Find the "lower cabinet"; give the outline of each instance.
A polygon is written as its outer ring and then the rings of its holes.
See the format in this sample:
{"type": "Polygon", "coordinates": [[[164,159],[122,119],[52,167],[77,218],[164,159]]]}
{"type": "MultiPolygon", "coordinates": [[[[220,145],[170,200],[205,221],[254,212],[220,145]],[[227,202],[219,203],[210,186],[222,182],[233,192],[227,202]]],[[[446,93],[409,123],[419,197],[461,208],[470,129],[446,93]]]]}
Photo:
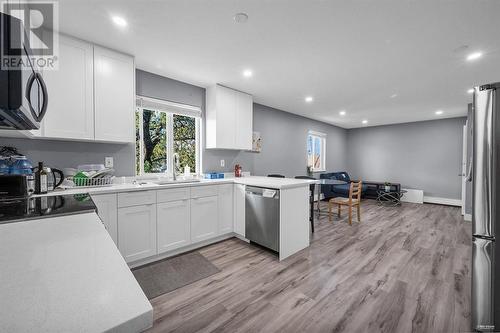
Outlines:
{"type": "Polygon", "coordinates": [[[157,204],[157,234],[158,254],[185,246],[191,244],[190,211],[190,199],[184,199],[182,200],[160,203],[157,204]]]}
{"type": "Polygon", "coordinates": [[[201,197],[191,199],[191,241],[194,243],[216,237],[218,232],[218,195],[213,196],[201,197]]]}
{"type": "Polygon", "coordinates": [[[229,233],[233,231],[233,221],[234,217],[233,210],[233,184],[218,185],[218,212],[219,210],[218,219],[218,234],[221,235],[229,233]]]}
{"type": "Polygon", "coordinates": [[[157,242],[156,238],[157,232],[156,227],[157,223],[156,208],[156,204],[144,205],[120,208],[118,210],[118,247],[126,262],[130,262],[149,257],[157,254],[157,242]]]}
{"type": "Polygon", "coordinates": [[[98,213],[106,228],[117,245],[126,262],[132,262],[152,257],[199,242],[217,238],[217,236],[230,234],[234,231],[244,236],[244,185],[223,184],[219,185],[209,185],[187,188],[177,188],[108,194],[91,195],[98,209],[98,213]],[[236,215],[235,202],[239,202],[240,209],[236,215]]]}
{"type": "Polygon", "coordinates": [[[245,237],[245,197],[246,193],[245,192],[246,188],[245,185],[239,184],[235,184],[234,187],[234,232],[240,236],[245,237]]]}
{"type": "Polygon", "coordinates": [[[118,245],[117,206],[117,194],[102,194],[100,195],[91,195],[92,199],[97,208],[97,212],[106,229],[110,235],[116,245],[118,245]]]}

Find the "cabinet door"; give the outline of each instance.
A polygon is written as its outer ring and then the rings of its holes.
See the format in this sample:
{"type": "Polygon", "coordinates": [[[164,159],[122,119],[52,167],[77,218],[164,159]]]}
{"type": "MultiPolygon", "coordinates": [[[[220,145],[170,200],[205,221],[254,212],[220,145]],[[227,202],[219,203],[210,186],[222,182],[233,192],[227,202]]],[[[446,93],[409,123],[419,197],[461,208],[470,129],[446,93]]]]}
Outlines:
{"type": "Polygon", "coordinates": [[[233,220],[234,216],[233,211],[233,200],[234,202],[233,193],[233,184],[218,185],[218,207],[219,211],[218,222],[218,231],[219,235],[225,234],[229,233],[233,231],[233,220]]]}
{"type": "Polygon", "coordinates": [[[191,241],[194,243],[215,237],[218,231],[218,195],[215,196],[203,197],[191,199],[191,241]]]}
{"type": "Polygon", "coordinates": [[[245,237],[245,185],[235,184],[234,187],[234,232],[240,236],[245,237]]]}
{"type": "Polygon", "coordinates": [[[92,195],[92,199],[97,207],[97,211],[98,215],[105,226],[108,232],[117,246],[118,244],[118,239],[117,212],[117,194],[102,194],[100,195],[92,195]]]}
{"type": "Polygon", "coordinates": [[[156,237],[156,204],[121,208],[118,209],[118,247],[126,262],[130,262],[149,257],[157,254],[156,237]]]}
{"type": "Polygon", "coordinates": [[[44,70],[43,75],[48,91],[48,110],[44,118],[43,127],[45,137],[90,140],[94,139],[93,81],[93,48],[92,44],[60,34],[59,41],[58,70],[44,70]]]}
{"type": "Polygon", "coordinates": [[[241,92],[237,92],[237,99],[236,97],[237,104],[235,121],[235,125],[234,125],[237,130],[235,134],[235,148],[245,150],[251,150],[252,148],[253,117],[253,100],[252,96],[241,92]]]}
{"type": "Polygon", "coordinates": [[[95,139],[98,140],[120,142],[134,142],[135,122],[134,124],[135,100],[135,76],[134,61],[133,57],[126,55],[107,49],[98,46],[94,46],[94,67],[95,73],[94,77],[95,115],[95,139]]]}
{"type": "Polygon", "coordinates": [[[240,129],[235,127],[237,103],[236,96],[236,91],[221,86],[217,86],[216,101],[217,115],[216,119],[217,143],[217,148],[221,148],[234,149],[236,132],[240,129]]]}
{"type": "Polygon", "coordinates": [[[183,200],[160,203],[157,206],[157,231],[158,253],[162,253],[171,250],[179,248],[190,244],[190,214],[189,199],[185,199],[183,200]]]}

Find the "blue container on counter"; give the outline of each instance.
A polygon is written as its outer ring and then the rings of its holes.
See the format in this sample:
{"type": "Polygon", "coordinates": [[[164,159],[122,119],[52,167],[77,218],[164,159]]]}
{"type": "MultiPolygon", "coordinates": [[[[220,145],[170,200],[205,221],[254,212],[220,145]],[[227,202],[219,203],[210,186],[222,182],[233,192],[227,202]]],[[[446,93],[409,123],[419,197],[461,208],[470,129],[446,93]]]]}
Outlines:
{"type": "Polygon", "coordinates": [[[205,174],[204,178],[207,179],[223,179],[224,177],[224,173],[208,173],[206,174],[205,174]]]}

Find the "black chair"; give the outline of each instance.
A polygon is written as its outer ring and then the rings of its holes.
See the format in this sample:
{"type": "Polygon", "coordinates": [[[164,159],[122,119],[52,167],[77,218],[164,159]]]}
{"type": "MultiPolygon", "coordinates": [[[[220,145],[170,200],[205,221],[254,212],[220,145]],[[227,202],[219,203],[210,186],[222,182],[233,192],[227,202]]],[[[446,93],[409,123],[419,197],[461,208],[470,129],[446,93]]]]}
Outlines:
{"type": "MultiPolygon", "coordinates": [[[[311,230],[314,234],[314,198],[315,188],[315,184],[311,184],[310,187],[310,216],[311,230]]],[[[315,178],[314,177],[306,176],[295,176],[295,179],[302,179],[315,180],[315,178]]]]}
{"type": "Polygon", "coordinates": [[[285,178],[285,176],[280,174],[270,174],[266,176],[268,177],[281,178],[285,178]]]}

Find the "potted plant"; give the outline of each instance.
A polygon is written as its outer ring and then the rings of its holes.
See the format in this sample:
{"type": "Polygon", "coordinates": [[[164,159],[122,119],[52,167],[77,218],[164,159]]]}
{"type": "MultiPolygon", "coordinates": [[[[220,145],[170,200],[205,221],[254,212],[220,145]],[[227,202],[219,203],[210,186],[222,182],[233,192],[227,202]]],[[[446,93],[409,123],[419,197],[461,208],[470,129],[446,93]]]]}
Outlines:
{"type": "Polygon", "coordinates": [[[390,192],[391,190],[391,183],[387,182],[385,182],[384,185],[384,189],[386,192],[390,192]]]}

